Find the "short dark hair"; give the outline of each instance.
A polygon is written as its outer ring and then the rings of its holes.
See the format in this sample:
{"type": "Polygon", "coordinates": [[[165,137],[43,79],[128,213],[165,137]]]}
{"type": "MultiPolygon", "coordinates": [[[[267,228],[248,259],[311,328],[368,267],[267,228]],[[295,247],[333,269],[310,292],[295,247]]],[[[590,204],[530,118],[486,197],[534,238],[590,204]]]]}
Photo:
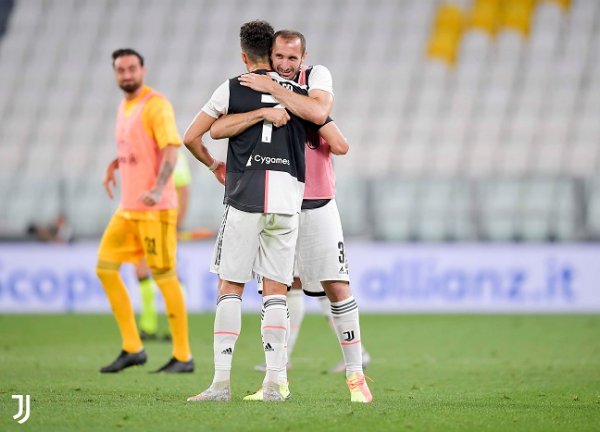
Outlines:
{"type": "Polygon", "coordinates": [[[287,40],[299,39],[301,43],[302,53],[303,55],[306,50],[306,40],[303,34],[294,30],[290,30],[284,29],[276,32],[273,37],[273,45],[278,37],[287,40]]]}
{"type": "Polygon", "coordinates": [[[144,66],[144,59],[141,54],[140,54],[136,51],[134,49],[128,48],[121,48],[123,49],[118,49],[113,52],[112,55],[112,60],[113,68],[117,58],[125,56],[133,55],[135,56],[139,59],[141,67],[142,66],[144,66]]]}
{"type": "Polygon", "coordinates": [[[253,62],[262,61],[268,62],[269,60],[271,46],[273,41],[274,29],[268,22],[261,20],[255,20],[243,24],[240,29],[240,42],[242,51],[248,56],[249,60],[253,62]]]}

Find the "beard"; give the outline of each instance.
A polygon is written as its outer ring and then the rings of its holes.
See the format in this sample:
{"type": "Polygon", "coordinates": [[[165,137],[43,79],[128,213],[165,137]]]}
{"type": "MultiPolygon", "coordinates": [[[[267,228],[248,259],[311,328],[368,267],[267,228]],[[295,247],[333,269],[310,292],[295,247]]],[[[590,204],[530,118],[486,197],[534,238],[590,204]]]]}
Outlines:
{"type": "Polygon", "coordinates": [[[275,71],[283,78],[289,80],[296,80],[302,68],[303,63],[301,62],[298,67],[297,69],[293,69],[286,71],[286,72],[281,69],[283,68],[276,68],[275,71]]]}
{"type": "Polygon", "coordinates": [[[133,93],[138,90],[141,87],[142,83],[141,81],[139,82],[133,82],[123,83],[119,84],[119,86],[124,92],[129,93],[133,93]]]}

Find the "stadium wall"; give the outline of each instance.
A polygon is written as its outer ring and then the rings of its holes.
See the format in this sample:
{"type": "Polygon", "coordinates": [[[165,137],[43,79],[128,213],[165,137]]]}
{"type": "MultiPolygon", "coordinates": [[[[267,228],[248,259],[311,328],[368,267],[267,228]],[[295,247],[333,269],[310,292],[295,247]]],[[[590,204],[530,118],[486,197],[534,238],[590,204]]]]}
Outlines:
{"type": "MultiPolygon", "coordinates": [[[[350,242],[347,247],[354,294],[363,312],[401,312],[546,313],[573,313],[600,312],[600,267],[598,263],[600,244],[546,245],[476,245],[462,244],[418,245],[350,242]]],[[[110,312],[109,305],[95,273],[97,243],[82,243],[73,245],[0,244],[0,313],[19,313],[110,312]]],[[[183,243],[179,251],[179,274],[184,283],[189,310],[195,312],[214,311],[216,277],[208,271],[213,242],[183,243]]],[[[260,311],[260,299],[256,292],[256,285],[253,281],[247,286],[243,302],[244,312],[260,311]]],[[[123,266],[122,273],[131,294],[134,307],[139,308],[139,296],[132,266],[123,266]]],[[[318,307],[315,301],[307,301],[308,311],[315,311],[318,307]]]]}

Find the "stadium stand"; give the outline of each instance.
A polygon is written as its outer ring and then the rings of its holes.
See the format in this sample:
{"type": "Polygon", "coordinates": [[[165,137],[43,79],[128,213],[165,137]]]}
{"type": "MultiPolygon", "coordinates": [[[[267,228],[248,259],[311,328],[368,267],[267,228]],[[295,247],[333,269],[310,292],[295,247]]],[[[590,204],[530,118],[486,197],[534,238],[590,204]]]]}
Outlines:
{"type": "MultiPolygon", "coordinates": [[[[600,3],[596,0],[352,0],[311,0],[283,4],[275,0],[213,2],[206,0],[20,0],[0,2],[0,27],[7,21],[6,31],[0,42],[0,77],[4,90],[0,95],[0,233],[21,233],[32,220],[51,221],[58,212],[65,212],[79,237],[99,236],[115,206],[105,196],[100,182],[106,165],[114,153],[113,128],[115,111],[120,95],[110,69],[111,50],[130,45],[145,54],[148,68],[147,82],[169,96],[174,105],[179,126],[182,131],[221,81],[242,72],[237,37],[240,23],[257,18],[269,20],[277,28],[289,27],[303,31],[308,39],[309,62],[326,64],[333,72],[336,95],[335,118],[352,145],[348,155],[337,160],[339,205],[347,235],[382,240],[419,241],[570,241],[600,239],[600,180],[598,176],[600,129],[600,3]]],[[[222,190],[205,170],[193,164],[192,200],[187,225],[217,228],[220,219],[222,190]]],[[[210,149],[224,158],[223,142],[210,142],[210,149]]]]}
{"type": "Polygon", "coordinates": [[[14,5],[14,0],[0,0],[0,37],[5,33],[7,26],[8,19],[11,13],[12,9],[14,5]]]}

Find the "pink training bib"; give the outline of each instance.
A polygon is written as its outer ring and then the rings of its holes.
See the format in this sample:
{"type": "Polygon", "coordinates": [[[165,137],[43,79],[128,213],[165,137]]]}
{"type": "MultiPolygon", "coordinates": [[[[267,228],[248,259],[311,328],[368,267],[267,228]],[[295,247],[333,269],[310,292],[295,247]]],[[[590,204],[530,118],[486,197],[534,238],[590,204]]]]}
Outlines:
{"type": "Polygon", "coordinates": [[[153,96],[163,97],[156,92],[150,91],[140,102],[128,117],[125,113],[125,99],[121,103],[118,110],[116,125],[116,137],[121,185],[121,208],[125,210],[146,211],[177,208],[177,196],[172,176],[167,183],[157,204],[153,206],[147,206],[139,199],[142,193],[151,189],[154,185],[159,172],[161,160],[161,151],[157,144],[144,128],[142,117],[142,112],[145,105],[153,96]]]}
{"type": "MultiPolygon", "coordinates": [[[[325,140],[320,138],[319,144],[316,148],[312,148],[307,141],[306,148],[306,163],[304,199],[328,199],[335,198],[335,174],[329,146],[325,140]]],[[[306,67],[302,66],[299,77],[299,84],[307,85],[306,78],[306,67]]]]}

